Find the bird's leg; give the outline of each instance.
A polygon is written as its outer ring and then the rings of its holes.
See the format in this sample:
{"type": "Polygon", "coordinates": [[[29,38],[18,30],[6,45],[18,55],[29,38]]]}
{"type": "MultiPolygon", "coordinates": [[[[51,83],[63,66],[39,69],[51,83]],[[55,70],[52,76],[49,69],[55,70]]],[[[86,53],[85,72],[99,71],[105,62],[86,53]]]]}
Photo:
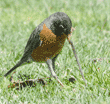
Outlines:
{"type": "Polygon", "coordinates": [[[50,71],[52,76],[58,81],[58,84],[59,82],[61,86],[64,87],[63,83],[59,80],[55,72],[54,71],[52,63],[52,59],[47,59],[47,61],[46,62],[50,71]]]}
{"type": "Polygon", "coordinates": [[[53,69],[55,72],[55,60],[59,54],[58,54],[52,59],[52,63],[53,69]]]}

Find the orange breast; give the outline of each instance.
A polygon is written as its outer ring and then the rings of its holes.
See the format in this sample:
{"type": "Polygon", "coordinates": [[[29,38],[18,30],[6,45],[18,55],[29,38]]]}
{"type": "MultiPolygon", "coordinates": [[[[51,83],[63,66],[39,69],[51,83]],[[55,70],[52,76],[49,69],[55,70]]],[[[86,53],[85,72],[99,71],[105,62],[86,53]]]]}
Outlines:
{"type": "Polygon", "coordinates": [[[38,62],[41,62],[46,61],[47,58],[51,58],[57,55],[61,50],[64,44],[65,40],[67,37],[68,36],[64,34],[60,36],[56,36],[51,30],[47,28],[45,24],[43,26],[43,30],[41,31],[39,35],[40,35],[40,39],[42,42],[40,46],[39,46],[35,49],[33,51],[31,55],[34,60],[38,62]]]}

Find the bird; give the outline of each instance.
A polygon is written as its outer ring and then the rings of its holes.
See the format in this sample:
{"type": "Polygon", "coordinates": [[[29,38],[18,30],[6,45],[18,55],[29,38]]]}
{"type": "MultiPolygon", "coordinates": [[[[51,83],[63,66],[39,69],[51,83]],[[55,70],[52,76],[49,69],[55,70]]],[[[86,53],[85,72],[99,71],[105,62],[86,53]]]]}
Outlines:
{"type": "Polygon", "coordinates": [[[15,66],[10,69],[4,76],[5,77],[11,73],[14,70],[18,67],[24,64],[34,62],[46,62],[51,73],[52,77],[54,77],[60,84],[60,85],[64,87],[63,83],[61,82],[55,72],[55,61],[58,56],[60,53],[64,45],[65,41],[68,37],[70,35],[72,26],[72,22],[70,18],[66,13],[62,12],[57,12],[52,14],[42,22],[34,29],[29,38],[26,45],[24,51],[24,55],[23,53],[22,57],[15,66]]]}

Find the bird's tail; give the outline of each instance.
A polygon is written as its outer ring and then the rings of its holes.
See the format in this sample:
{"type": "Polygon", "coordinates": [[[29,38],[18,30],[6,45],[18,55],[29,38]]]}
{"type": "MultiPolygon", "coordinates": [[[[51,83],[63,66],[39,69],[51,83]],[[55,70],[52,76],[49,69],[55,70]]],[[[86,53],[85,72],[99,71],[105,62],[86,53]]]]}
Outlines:
{"type": "Polygon", "coordinates": [[[16,65],[7,72],[4,76],[5,77],[18,67],[22,65],[24,62],[25,61],[20,60],[16,65]]]}

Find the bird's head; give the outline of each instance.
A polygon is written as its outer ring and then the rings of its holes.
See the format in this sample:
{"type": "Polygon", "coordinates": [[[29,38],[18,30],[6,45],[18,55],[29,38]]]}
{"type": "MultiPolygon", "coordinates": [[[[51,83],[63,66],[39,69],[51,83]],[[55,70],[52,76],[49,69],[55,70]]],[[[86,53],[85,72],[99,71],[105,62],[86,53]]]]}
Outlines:
{"type": "Polygon", "coordinates": [[[50,28],[55,35],[60,36],[64,34],[66,34],[66,35],[70,34],[72,25],[71,19],[68,17],[68,15],[62,12],[58,12],[53,14],[52,14],[49,19],[50,19],[51,23],[50,28]]]}

